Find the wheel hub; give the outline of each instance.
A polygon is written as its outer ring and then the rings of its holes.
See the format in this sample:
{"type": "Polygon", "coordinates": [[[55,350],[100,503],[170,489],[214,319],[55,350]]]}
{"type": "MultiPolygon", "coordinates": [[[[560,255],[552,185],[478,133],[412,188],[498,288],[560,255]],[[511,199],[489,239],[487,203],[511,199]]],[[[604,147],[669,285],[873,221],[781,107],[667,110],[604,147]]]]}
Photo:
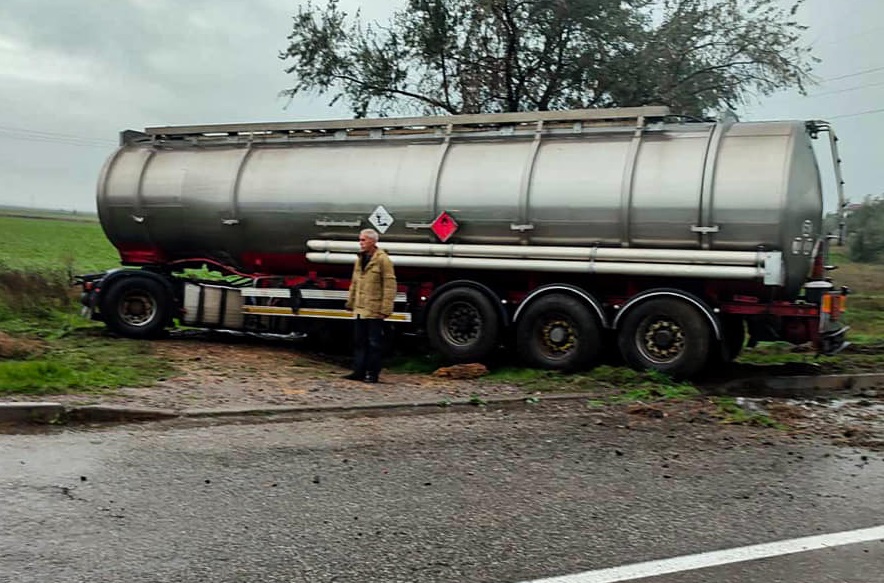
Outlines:
{"type": "Polygon", "coordinates": [[[144,315],[147,310],[145,304],[140,300],[136,300],[132,301],[129,301],[126,306],[126,311],[130,316],[139,317],[144,315]]]}
{"type": "Polygon", "coordinates": [[[157,308],[155,301],[148,295],[133,292],[125,297],[119,307],[119,314],[122,321],[133,326],[142,326],[147,324],[152,320],[155,315],[157,308]]]}
{"type": "Polygon", "coordinates": [[[560,344],[566,340],[567,331],[563,328],[558,326],[550,330],[549,337],[552,342],[556,344],[560,344]]]}
{"type": "Polygon", "coordinates": [[[653,322],[648,326],[643,336],[643,346],[648,355],[655,360],[664,361],[670,361],[678,357],[685,348],[685,339],[684,332],[678,323],[667,319],[661,319],[653,322]]]}
{"type": "Polygon", "coordinates": [[[675,337],[670,330],[658,330],[654,335],[653,343],[659,347],[663,349],[671,348],[675,341],[675,337]]]}
{"type": "Polygon", "coordinates": [[[542,332],[542,343],[550,354],[560,355],[566,353],[574,347],[576,343],[576,333],[573,326],[569,322],[562,320],[555,320],[547,322],[543,327],[542,332]]]}
{"type": "Polygon", "coordinates": [[[473,306],[466,304],[458,304],[453,306],[448,312],[446,319],[445,331],[448,338],[452,343],[464,345],[474,341],[479,337],[481,328],[481,317],[478,311],[473,306]]]}

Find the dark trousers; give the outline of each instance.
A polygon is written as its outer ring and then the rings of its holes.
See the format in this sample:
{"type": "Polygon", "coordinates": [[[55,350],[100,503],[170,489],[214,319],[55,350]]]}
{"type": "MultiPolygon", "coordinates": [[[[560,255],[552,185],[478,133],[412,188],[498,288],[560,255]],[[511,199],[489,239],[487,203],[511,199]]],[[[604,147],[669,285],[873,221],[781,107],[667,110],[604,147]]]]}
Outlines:
{"type": "Polygon", "coordinates": [[[361,376],[365,375],[377,377],[380,371],[383,348],[383,339],[384,321],[380,319],[368,319],[357,316],[354,323],[354,358],[353,371],[361,376]]]}

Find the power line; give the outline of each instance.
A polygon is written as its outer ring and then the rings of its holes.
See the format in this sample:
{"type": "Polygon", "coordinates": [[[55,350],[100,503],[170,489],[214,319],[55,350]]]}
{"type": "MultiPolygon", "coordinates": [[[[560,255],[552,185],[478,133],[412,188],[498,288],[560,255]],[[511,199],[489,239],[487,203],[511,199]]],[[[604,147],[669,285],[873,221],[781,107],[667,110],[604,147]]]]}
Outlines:
{"type": "Polygon", "coordinates": [[[28,142],[43,143],[89,147],[107,149],[112,146],[105,144],[94,143],[60,139],[53,139],[36,136],[24,136],[8,135],[0,132],[0,139],[8,139],[28,142]]]}
{"type": "Polygon", "coordinates": [[[833,81],[860,76],[884,70],[884,66],[883,66],[873,68],[853,73],[834,77],[823,79],[823,81],[833,81]]]}
{"type": "Polygon", "coordinates": [[[859,90],[867,88],[875,87],[884,85],[884,82],[877,82],[843,89],[827,91],[816,93],[810,94],[804,97],[812,98],[843,93],[859,90]]]}
{"type": "Polygon", "coordinates": [[[860,112],[849,114],[840,115],[832,116],[825,116],[829,119],[834,119],[854,117],[860,116],[880,113],[884,112],[884,108],[877,109],[860,112]]]}
{"type": "Polygon", "coordinates": [[[29,130],[18,128],[0,126],[0,133],[17,137],[35,138],[51,140],[59,140],[75,142],[105,145],[115,143],[115,142],[87,136],[78,136],[53,132],[48,132],[36,130],[29,130]]]}
{"type": "Polygon", "coordinates": [[[107,148],[116,145],[116,142],[105,140],[98,138],[86,137],[47,131],[35,130],[6,126],[0,126],[0,137],[17,140],[64,144],[107,148]]]}

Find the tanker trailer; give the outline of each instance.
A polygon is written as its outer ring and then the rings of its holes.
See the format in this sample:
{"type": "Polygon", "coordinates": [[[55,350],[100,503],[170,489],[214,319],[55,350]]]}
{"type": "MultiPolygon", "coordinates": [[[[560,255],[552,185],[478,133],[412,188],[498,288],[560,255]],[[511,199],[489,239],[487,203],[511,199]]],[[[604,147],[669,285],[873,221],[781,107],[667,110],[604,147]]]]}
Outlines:
{"type": "Polygon", "coordinates": [[[671,115],[665,107],[383,119],[169,127],[122,132],[120,148],[108,159],[98,180],[97,205],[102,227],[120,254],[123,268],[82,278],[84,303],[95,317],[123,336],[150,338],[173,324],[281,335],[329,333],[328,322],[352,317],[343,307],[360,229],[375,228],[396,267],[399,284],[391,327],[427,336],[431,346],[450,362],[480,361],[500,346],[514,347],[530,366],[564,370],[586,368],[599,361],[603,344],[616,345],[630,366],[690,377],[710,362],[733,360],[747,341],[774,340],[813,344],[820,353],[831,354],[843,348],[846,328],[838,323],[848,290],[835,289],[825,270],[829,237],[822,231],[823,193],[812,140],[828,131],[838,173],[836,140],[825,122],[782,121],[744,124],[735,120],[699,121],[671,115]],[[187,270],[202,265],[227,276],[221,280],[194,279],[187,270]]]}

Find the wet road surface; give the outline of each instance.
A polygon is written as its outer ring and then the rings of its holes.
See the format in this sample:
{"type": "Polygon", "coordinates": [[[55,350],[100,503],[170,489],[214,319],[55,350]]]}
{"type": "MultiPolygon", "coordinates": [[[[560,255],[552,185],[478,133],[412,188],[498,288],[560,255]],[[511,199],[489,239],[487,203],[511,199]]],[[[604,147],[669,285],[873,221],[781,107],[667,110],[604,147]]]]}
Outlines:
{"type": "MultiPolygon", "coordinates": [[[[59,430],[43,435],[0,435],[0,581],[28,582],[303,581],[484,581],[517,582],[788,539],[884,525],[884,462],[880,453],[787,437],[781,432],[598,413],[574,403],[519,411],[493,411],[270,424],[181,427],[160,424],[84,430],[59,430]]],[[[643,579],[655,582],[781,581],[786,583],[869,582],[880,580],[884,542],[877,541],[643,579]]]]}

